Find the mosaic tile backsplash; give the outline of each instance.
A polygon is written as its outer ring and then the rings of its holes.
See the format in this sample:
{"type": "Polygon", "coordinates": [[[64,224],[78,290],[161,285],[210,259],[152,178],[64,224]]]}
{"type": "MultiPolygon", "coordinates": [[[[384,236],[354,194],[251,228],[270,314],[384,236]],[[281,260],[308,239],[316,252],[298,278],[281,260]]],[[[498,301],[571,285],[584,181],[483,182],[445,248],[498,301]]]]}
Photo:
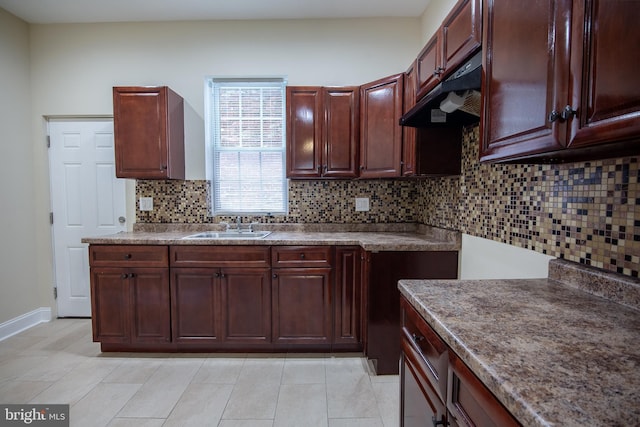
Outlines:
{"type": "MultiPolygon", "coordinates": [[[[462,172],[460,176],[417,180],[379,180],[291,181],[289,185],[289,214],[285,216],[261,217],[243,217],[244,222],[252,221],[274,223],[393,223],[416,222],[437,227],[455,230],[636,277],[640,268],[640,190],[638,180],[640,158],[634,157],[558,165],[502,165],[482,164],[478,162],[478,126],[463,131],[463,151],[462,172]],[[370,212],[355,212],[355,197],[370,197],[370,212]]],[[[138,181],[136,188],[137,197],[154,196],[154,210],[149,212],[137,211],[137,223],[216,223],[233,219],[228,217],[210,217],[208,209],[209,182],[199,181],[138,181]]]]}
{"type": "Polygon", "coordinates": [[[453,229],[475,236],[482,237],[631,276],[638,277],[640,258],[640,189],[638,181],[640,157],[633,157],[557,165],[502,165],[482,164],[478,162],[478,127],[464,130],[462,176],[424,180],[418,184],[419,222],[438,227],[453,229]]]}
{"type": "MultiPolygon", "coordinates": [[[[418,195],[415,181],[402,180],[355,180],[317,180],[315,181],[289,181],[289,215],[259,216],[243,217],[243,222],[284,223],[335,223],[339,224],[362,223],[394,223],[417,222],[415,203],[418,195]],[[355,212],[355,197],[370,197],[370,212],[355,212]]],[[[141,223],[215,223],[234,220],[233,218],[221,216],[209,217],[208,202],[210,187],[208,181],[137,181],[135,198],[152,196],[154,200],[154,211],[137,211],[136,222],[141,223]]]]}

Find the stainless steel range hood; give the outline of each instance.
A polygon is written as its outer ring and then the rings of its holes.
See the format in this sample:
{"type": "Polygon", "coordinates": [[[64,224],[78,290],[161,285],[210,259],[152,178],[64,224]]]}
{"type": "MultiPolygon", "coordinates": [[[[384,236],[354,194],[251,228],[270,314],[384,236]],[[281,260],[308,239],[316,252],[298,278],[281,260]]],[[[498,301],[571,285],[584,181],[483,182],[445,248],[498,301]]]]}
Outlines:
{"type": "Polygon", "coordinates": [[[468,125],[479,121],[480,109],[480,99],[482,52],[480,51],[474,55],[454,72],[450,77],[440,83],[430,92],[417,102],[415,106],[402,116],[400,120],[400,126],[421,127],[435,127],[468,125]]]}

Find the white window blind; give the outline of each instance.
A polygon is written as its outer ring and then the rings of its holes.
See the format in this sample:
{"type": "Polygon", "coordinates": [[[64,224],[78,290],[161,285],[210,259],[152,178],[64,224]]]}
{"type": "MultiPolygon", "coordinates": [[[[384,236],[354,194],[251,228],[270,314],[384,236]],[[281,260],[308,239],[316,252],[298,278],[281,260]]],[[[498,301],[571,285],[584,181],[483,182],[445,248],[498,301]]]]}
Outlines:
{"type": "Polygon", "coordinates": [[[210,95],[208,113],[212,168],[212,205],[214,214],[233,214],[254,213],[259,214],[287,212],[287,184],[285,172],[285,83],[282,79],[272,80],[245,80],[211,79],[209,83],[210,95]]]}

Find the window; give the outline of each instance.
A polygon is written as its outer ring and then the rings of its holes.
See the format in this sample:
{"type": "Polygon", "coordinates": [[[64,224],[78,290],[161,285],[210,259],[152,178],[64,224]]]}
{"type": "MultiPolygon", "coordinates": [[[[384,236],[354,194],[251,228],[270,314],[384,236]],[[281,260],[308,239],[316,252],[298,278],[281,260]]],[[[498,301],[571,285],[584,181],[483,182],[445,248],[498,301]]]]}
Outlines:
{"type": "Polygon", "coordinates": [[[212,188],[212,209],[214,215],[227,214],[258,214],[287,213],[287,195],[288,189],[285,171],[285,81],[281,79],[225,79],[209,78],[207,82],[206,111],[205,118],[207,133],[207,169],[212,188]]]}

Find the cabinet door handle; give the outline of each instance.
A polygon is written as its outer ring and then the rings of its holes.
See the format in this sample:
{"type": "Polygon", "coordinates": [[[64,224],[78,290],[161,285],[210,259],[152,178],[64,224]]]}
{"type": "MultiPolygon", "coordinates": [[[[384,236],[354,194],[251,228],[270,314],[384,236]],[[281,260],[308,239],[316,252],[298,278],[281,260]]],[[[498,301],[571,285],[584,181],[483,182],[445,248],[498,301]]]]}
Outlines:
{"type": "Polygon", "coordinates": [[[433,75],[436,77],[438,77],[443,73],[444,69],[443,67],[438,67],[434,70],[433,75]]]}
{"type": "Polygon", "coordinates": [[[566,105],[561,114],[562,119],[566,121],[573,117],[577,116],[577,110],[574,110],[571,106],[567,105],[566,105]]]}
{"type": "Polygon", "coordinates": [[[133,256],[129,253],[124,255],[124,259],[131,259],[132,257],[133,256]]]}
{"type": "Polygon", "coordinates": [[[221,275],[220,272],[216,272],[214,276],[217,278],[220,278],[221,275]]]}
{"type": "Polygon", "coordinates": [[[128,274],[124,273],[122,274],[121,275],[121,279],[126,279],[128,278],[128,274]]]}
{"type": "Polygon", "coordinates": [[[418,335],[414,333],[412,335],[413,342],[418,343],[424,340],[425,338],[422,336],[418,335]]]}
{"type": "Polygon", "coordinates": [[[161,168],[161,170],[167,170],[168,166],[167,168],[167,165],[162,165],[161,168]]]}
{"type": "Polygon", "coordinates": [[[303,253],[300,254],[300,259],[305,259],[305,254],[303,253]]]}
{"type": "Polygon", "coordinates": [[[129,276],[129,278],[134,278],[135,276],[135,274],[134,273],[130,273],[129,276]]]}
{"type": "Polygon", "coordinates": [[[437,417],[435,416],[432,417],[432,423],[433,427],[436,427],[440,425],[445,426],[449,424],[445,421],[445,417],[443,414],[440,420],[437,420],[437,417]]]}
{"type": "Polygon", "coordinates": [[[557,120],[561,117],[560,113],[556,110],[553,110],[548,116],[548,122],[552,123],[557,120]]]}
{"type": "Polygon", "coordinates": [[[277,279],[278,277],[278,275],[274,273],[272,276],[273,279],[277,279]]]}

